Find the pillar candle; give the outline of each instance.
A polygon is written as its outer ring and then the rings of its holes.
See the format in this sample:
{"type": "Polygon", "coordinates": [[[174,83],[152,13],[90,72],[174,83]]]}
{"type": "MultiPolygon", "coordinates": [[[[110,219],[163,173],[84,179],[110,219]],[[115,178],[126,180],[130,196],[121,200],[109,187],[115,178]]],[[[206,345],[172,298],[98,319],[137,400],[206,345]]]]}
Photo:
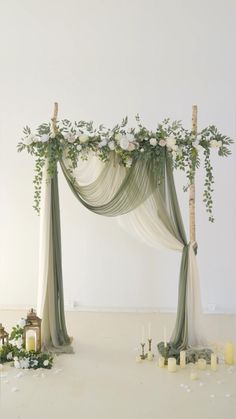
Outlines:
{"type": "Polygon", "coordinates": [[[185,368],[186,364],[186,353],[185,351],[181,351],[180,354],[180,366],[181,368],[185,368]]]}
{"type": "Polygon", "coordinates": [[[153,354],[150,350],[147,355],[147,360],[149,361],[153,361],[154,354],[153,356],[153,354]]]}
{"type": "Polygon", "coordinates": [[[225,346],[225,363],[229,365],[235,364],[234,363],[234,346],[232,342],[227,342],[225,346]]]}
{"type": "Polygon", "coordinates": [[[211,356],[211,369],[214,371],[216,371],[217,367],[217,357],[215,353],[212,353],[211,356]]]}
{"type": "Polygon", "coordinates": [[[168,358],[168,371],[171,372],[176,372],[176,359],[174,358],[168,358]]]}
{"type": "Polygon", "coordinates": [[[26,350],[29,351],[35,351],[36,349],[36,347],[35,336],[28,336],[26,339],[26,350]]]}
{"type": "Polygon", "coordinates": [[[158,364],[160,368],[164,368],[165,364],[165,358],[161,356],[160,358],[159,356],[158,364]]]}
{"type": "Polygon", "coordinates": [[[198,361],[198,368],[201,370],[205,370],[206,368],[206,360],[202,358],[201,357],[198,361]]]}

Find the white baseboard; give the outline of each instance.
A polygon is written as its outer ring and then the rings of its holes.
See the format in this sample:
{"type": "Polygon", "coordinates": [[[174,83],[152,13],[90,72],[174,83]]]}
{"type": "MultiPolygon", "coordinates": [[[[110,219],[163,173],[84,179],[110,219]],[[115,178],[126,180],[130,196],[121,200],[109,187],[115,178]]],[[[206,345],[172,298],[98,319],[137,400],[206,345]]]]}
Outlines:
{"type": "MultiPolygon", "coordinates": [[[[77,305],[73,306],[72,304],[65,304],[65,311],[72,312],[96,312],[107,313],[111,312],[112,313],[145,313],[176,313],[176,308],[172,307],[111,307],[89,306],[83,306],[77,305]]],[[[217,307],[213,310],[206,307],[202,310],[204,314],[220,314],[231,315],[236,314],[236,308],[231,308],[217,307]]],[[[0,310],[7,310],[28,311],[32,306],[27,306],[22,304],[10,305],[0,304],[0,310]]]]}

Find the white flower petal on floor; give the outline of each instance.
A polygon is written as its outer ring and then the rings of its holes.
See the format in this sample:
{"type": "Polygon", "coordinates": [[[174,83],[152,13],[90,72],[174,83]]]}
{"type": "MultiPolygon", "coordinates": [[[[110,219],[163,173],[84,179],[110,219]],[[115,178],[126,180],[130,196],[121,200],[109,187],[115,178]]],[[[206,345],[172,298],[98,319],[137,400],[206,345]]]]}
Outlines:
{"type": "Polygon", "coordinates": [[[23,377],[24,376],[23,372],[20,372],[14,377],[18,379],[23,377]]]}

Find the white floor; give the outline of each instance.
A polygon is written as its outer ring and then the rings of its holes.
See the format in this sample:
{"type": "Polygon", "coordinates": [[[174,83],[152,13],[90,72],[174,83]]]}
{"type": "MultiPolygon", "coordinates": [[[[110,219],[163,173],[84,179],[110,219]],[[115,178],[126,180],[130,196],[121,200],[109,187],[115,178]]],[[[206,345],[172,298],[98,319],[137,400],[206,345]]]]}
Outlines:
{"type": "MultiPolygon", "coordinates": [[[[219,366],[218,372],[202,371],[197,381],[191,381],[188,368],[171,373],[157,367],[157,356],[152,363],[147,361],[140,364],[135,363],[136,347],[140,340],[142,326],[151,321],[155,345],[162,337],[163,324],[171,332],[175,316],[170,314],[100,313],[86,313],[72,312],[67,314],[68,331],[74,336],[75,355],[61,355],[55,359],[55,367],[50,371],[20,371],[9,366],[5,367],[2,373],[0,389],[0,419],[7,419],[70,419],[74,418],[89,419],[236,419],[236,367],[219,366]]],[[[206,323],[210,341],[220,343],[230,339],[236,342],[236,316],[216,315],[206,315],[206,323]]],[[[0,321],[9,329],[24,312],[14,311],[0,311],[0,321]]]]}

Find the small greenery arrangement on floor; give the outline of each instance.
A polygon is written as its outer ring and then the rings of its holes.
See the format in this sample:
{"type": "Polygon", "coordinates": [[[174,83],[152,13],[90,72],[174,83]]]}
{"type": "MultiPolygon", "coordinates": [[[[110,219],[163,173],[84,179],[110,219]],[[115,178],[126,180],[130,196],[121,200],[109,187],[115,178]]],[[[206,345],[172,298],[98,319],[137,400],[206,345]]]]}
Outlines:
{"type": "Polygon", "coordinates": [[[37,368],[51,369],[53,365],[53,356],[51,353],[47,352],[27,351],[23,346],[23,328],[25,324],[25,319],[21,319],[16,326],[13,327],[10,335],[8,343],[4,344],[0,347],[0,364],[3,364],[7,362],[12,362],[15,368],[30,369],[39,369],[37,368]]]}
{"type": "Polygon", "coordinates": [[[212,196],[214,180],[213,171],[210,156],[213,149],[218,150],[218,155],[226,157],[231,154],[229,147],[233,142],[229,137],[220,133],[215,126],[209,126],[196,134],[190,130],[186,130],[179,121],[172,122],[167,118],[154,130],[150,130],[143,125],[138,114],[136,120],[137,124],[135,128],[127,128],[128,118],[124,118],[122,122],[109,129],[102,125],[96,128],[93,122],[80,121],[72,123],[68,120],[58,121],[54,130],[51,123],[45,123],[41,125],[33,132],[27,125],[23,131],[23,137],[18,144],[18,152],[25,150],[35,157],[34,196],[34,207],[38,213],[40,209],[41,187],[43,170],[46,160],[49,177],[52,177],[57,167],[57,163],[65,157],[69,160],[73,170],[77,167],[79,159],[86,160],[92,151],[99,159],[105,162],[109,160],[111,153],[115,153],[119,157],[120,163],[128,169],[139,159],[146,160],[154,158],[160,167],[166,156],[170,157],[174,168],[185,171],[187,179],[187,184],[184,190],[188,190],[194,178],[196,170],[200,167],[200,156],[202,155],[204,160],[205,180],[203,198],[210,221],[214,221],[212,212],[213,206],[212,196]]]}

